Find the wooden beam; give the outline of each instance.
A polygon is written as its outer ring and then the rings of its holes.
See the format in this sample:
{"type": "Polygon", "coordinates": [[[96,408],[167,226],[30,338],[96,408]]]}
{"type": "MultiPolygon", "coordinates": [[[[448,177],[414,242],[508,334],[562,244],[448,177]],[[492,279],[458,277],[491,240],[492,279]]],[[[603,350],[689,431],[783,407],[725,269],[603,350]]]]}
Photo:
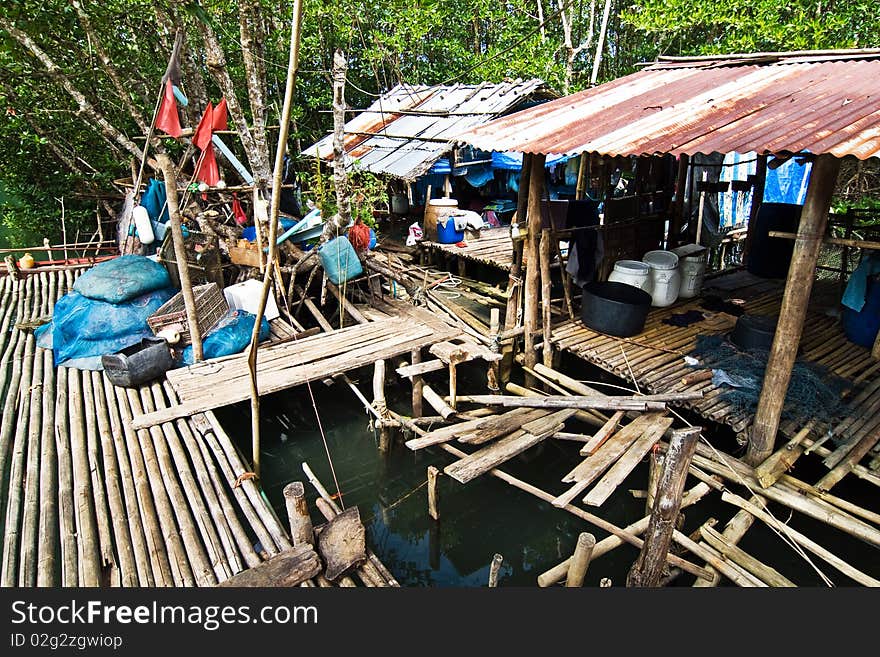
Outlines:
{"type": "Polygon", "coordinates": [[[780,419],[802,333],[815,272],[840,163],[836,157],[827,154],[818,156],[813,166],[806,202],[803,209],[773,343],[769,354],[765,377],[750,437],[746,460],[753,465],[761,463],[773,452],[780,419]]]}
{"type": "Polygon", "coordinates": [[[309,543],[289,548],[257,566],[233,576],[221,583],[219,587],[293,587],[321,573],[321,565],[317,554],[309,543]]]}

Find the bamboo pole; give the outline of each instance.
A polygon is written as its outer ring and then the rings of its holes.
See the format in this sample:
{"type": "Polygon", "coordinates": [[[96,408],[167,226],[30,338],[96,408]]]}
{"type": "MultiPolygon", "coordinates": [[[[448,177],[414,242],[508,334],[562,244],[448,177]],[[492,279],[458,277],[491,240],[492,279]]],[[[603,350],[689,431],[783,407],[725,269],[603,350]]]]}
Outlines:
{"type": "Polygon", "coordinates": [[[55,439],[58,458],[58,509],[61,568],[61,585],[65,587],[77,586],[79,581],[78,575],[73,474],[68,413],[68,367],[59,367],[57,373],[57,390],[55,413],[55,439]]]}
{"type": "MultiPolygon", "coordinates": [[[[551,340],[551,291],[550,254],[551,232],[547,229],[542,229],[541,234],[539,248],[541,293],[542,324],[543,334],[542,357],[544,367],[551,367],[553,360],[553,350],[551,340]]],[[[553,220],[548,217],[548,222],[553,220]]]]}
{"type": "Polygon", "coordinates": [[[592,555],[593,550],[596,544],[596,540],[594,536],[587,532],[581,532],[578,537],[577,544],[569,565],[566,582],[566,587],[581,587],[583,583],[592,555]]]}
{"type": "Polygon", "coordinates": [[[57,569],[57,551],[56,547],[59,537],[59,495],[57,451],[55,441],[55,409],[56,399],[55,376],[52,350],[41,350],[43,358],[44,384],[42,392],[42,425],[39,481],[40,485],[38,549],[37,554],[37,578],[36,585],[40,587],[58,586],[57,569]]]}
{"type": "Polygon", "coordinates": [[[488,587],[493,588],[497,587],[499,573],[503,560],[502,555],[496,553],[491,560],[488,581],[488,587]]]}
{"type": "MultiPolygon", "coordinates": [[[[523,320],[525,333],[524,348],[525,365],[533,369],[537,362],[537,355],[535,349],[534,335],[538,324],[538,310],[540,267],[539,242],[541,211],[541,197],[544,186],[544,166],[546,158],[541,154],[532,154],[527,215],[527,232],[525,248],[527,255],[525,267],[525,291],[523,320]]],[[[526,375],[526,387],[535,387],[534,377],[526,375]]]]}
{"type": "Polygon", "coordinates": [[[294,547],[304,544],[314,545],[314,532],[309,512],[303,482],[296,481],[288,484],[284,487],[283,492],[291,531],[292,541],[294,547]]]}
{"type": "Polygon", "coordinates": [[[36,348],[34,343],[29,351],[32,355],[32,384],[27,388],[23,388],[22,393],[28,395],[29,408],[20,410],[21,424],[18,430],[27,441],[27,454],[22,485],[24,495],[22,500],[20,546],[15,546],[15,550],[20,550],[20,564],[18,576],[19,586],[34,587],[37,580],[37,566],[38,532],[40,456],[42,431],[42,405],[40,397],[42,396],[43,360],[42,356],[36,353],[36,348]]]}
{"type": "MultiPolygon", "coordinates": [[[[739,510],[726,525],[722,535],[725,539],[733,545],[738,543],[753,524],[755,517],[744,510],[739,510]]],[[[706,564],[707,569],[715,572],[716,576],[710,581],[702,579],[697,579],[692,586],[696,587],[713,587],[719,585],[722,576],[710,566],[712,565],[706,564]]],[[[751,499],[754,502],[760,499],[756,496],[751,499]]]]}
{"type": "Polygon", "coordinates": [[[259,390],[257,380],[257,357],[260,326],[265,312],[277,250],[277,220],[280,203],[284,159],[287,149],[293,91],[298,65],[301,21],[302,15],[302,0],[294,0],[291,22],[291,33],[285,94],[283,102],[273,178],[273,193],[271,199],[269,219],[269,249],[259,304],[257,309],[248,356],[251,384],[252,454],[252,469],[258,478],[260,474],[260,455],[259,390]]]}
{"type": "MultiPolygon", "coordinates": [[[[412,384],[412,418],[418,418],[423,416],[423,379],[421,375],[416,375],[411,378],[412,384]]],[[[413,349],[411,352],[411,361],[414,366],[422,361],[421,353],[421,349],[413,349]]]]}
{"type": "Polygon", "coordinates": [[[770,586],[779,587],[795,587],[796,585],[771,567],[764,564],[739,548],[721,534],[710,527],[704,526],[700,528],[700,533],[705,541],[725,558],[735,563],[756,577],[770,586]]]}
{"type": "Polygon", "coordinates": [[[688,428],[673,431],[665,460],[662,474],[658,483],[658,491],[642,551],[627,578],[627,586],[656,587],[661,578],[674,528],[681,504],[681,499],[690,461],[695,449],[701,428],[688,428]]]}
{"type": "Polygon", "coordinates": [[[440,470],[434,466],[428,466],[427,470],[428,508],[428,512],[431,518],[436,521],[439,520],[438,499],[438,495],[437,484],[440,470]]]}
{"type": "Polygon", "coordinates": [[[179,276],[193,352],[193,360],[197,363],[203,361],[203,354],[200,329],[189,271],[188,260],[181,226],[182,222],[178,203],[176,177],[174,166],[167,154],[159,153],[157,159],[166,183],[167,200],[175,257],[179,276]]]}
{"type": "Polygon", "coordinates": [[[802,332],[822,239],[827,222],[827,217],[841,161],[832,155],[822,154],[814,162],[806,201],[801,214],[801,218],[773,342],[769,355],[761,393],[751,432],[746,461],[752,465],[757,465],[766,459],[773,451],[780,419],[802,332]]]}
{"type": "MultiPolygon", "coordinates": [[[[374,363],[373,385],[373,405],[384,419],[387,415],[387,406],[385,394],[385,382],[386,364],[384,360],[380,359],[374,363]]],[[[385,423],[379,426],[379,453],[386,454],[389,452],[391,444],[391,429],[385,423]]]]}

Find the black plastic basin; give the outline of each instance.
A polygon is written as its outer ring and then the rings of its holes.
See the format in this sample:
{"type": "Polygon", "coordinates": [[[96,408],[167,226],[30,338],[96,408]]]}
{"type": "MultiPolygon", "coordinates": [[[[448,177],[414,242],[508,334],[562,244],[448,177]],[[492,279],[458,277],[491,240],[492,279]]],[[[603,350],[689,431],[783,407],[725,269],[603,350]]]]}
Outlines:
{"type": "Polygon", "coordinates": [[[583,289],[581,314],[583,323],[591,329],[607,334],[620,337],[630,337],[638,334],[643,330],[646,316],[651,307],[652,298],[650,294],[636,287],[618,282],[594,282],[586,284],[583,289]]]}

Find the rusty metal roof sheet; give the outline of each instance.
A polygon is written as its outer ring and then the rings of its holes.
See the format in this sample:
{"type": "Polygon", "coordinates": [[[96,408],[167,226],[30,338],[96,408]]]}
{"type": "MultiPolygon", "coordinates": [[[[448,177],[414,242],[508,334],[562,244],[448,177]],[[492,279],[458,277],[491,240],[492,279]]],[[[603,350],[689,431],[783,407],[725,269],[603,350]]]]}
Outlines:
{"type": "MultiPolygon", "coordinates": [[[[360,169],[410,180],[423,175],[442,156],[452,148],[455,135],[500,116],[528,99],[556,97],[540,79],[495,84],[485,83],[479,85],[427,86],[398,85],[345,124],[344,143],[348,164],[356,163],[360,169]]],[[[332,161],[332,133],[305,150],[302,155],[315,157],[320,153],[322,159],[332,161]]]]}
{"type": "Polygon", "coordinates": [[[639,72],[590,89],[500,118],[457,135],[457,141],[488,150],[565,155],[593,152],[605,155],[631,155],[717,153],[758,151],[764,153],[796,152],[829,153],[839,157],[852,155],[860,159],[880,156],[880,50],[771,53],[710,58],[667,58],[639,72]]]}

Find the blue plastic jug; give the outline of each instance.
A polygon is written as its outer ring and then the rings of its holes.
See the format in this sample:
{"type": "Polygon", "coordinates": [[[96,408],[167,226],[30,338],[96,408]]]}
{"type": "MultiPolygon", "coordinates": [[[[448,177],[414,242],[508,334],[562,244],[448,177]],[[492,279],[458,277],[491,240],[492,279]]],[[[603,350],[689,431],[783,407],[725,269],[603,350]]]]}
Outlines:
{"type": "Polygon", "coordinates": [[[353,247],[345,236],[340,236],[319,247],[318,255],[330,281],[335,284],[360,276],[363,272],[360,261],[353,247]]]}

